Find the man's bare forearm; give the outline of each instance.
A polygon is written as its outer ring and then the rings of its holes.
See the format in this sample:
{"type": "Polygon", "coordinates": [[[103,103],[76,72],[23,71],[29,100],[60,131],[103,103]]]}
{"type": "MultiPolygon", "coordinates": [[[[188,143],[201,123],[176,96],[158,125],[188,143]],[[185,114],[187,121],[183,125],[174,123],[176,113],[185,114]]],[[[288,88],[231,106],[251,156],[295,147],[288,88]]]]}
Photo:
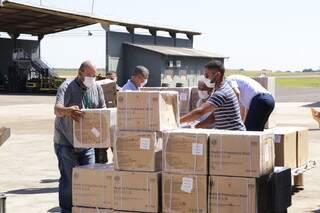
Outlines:
{"type": "Polygon", "coordinates": [[[202,115],[202,111],[198,109],[196,109],[192,111],[181,117],[180,121],[181,123],[185,123],[193,121],[200,117],[202,115]]]}
{"type": "Polygon", "coordinates": [[[207,117],[207,118],[200,122],[196,125],[195,124],[195,128],[206,128],[213,124],[215,122],[215,118],[213,112],[212,114],[207,117]]]}
{"type": "Polygon", "coordinates": [[[54,108],[54,113],[57,117],[61,117],[70,116],[70,112],[69,107],[66,107],[60,104],[56,104],[54,108]]]}

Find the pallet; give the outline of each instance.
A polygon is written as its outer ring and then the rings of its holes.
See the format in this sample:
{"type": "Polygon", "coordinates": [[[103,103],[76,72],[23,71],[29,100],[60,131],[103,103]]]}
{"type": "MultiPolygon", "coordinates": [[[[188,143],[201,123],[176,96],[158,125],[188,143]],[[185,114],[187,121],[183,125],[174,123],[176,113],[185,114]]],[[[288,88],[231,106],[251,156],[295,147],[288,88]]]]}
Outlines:
{"type": "Polygon", "coordinates": [[[311,160],[302,166],[297,168],[291,169],[291,173],[294,179],[294,183],[293,186],[296,187],[303,187],[304,185],[304,178],[303,176],[306,171],[313,169],[316,165],[316,161],[313,161],[311,160]]]}

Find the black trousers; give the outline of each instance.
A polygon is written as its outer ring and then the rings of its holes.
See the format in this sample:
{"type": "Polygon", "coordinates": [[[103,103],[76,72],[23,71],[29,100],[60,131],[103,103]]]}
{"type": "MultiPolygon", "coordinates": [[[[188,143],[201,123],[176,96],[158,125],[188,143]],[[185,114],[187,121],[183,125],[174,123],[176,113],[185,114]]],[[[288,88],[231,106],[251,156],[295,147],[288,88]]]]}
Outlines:
{"type": "Polygon", "coordinates": [[[267,93],[263,93],[256,95],[252,100],[245,121],[246,130],[249,131],[263,131],[266,123],[268,120],[270,115],[274,109],[275,105],[275,103],[274,99],[272,95],[267,93]]]}

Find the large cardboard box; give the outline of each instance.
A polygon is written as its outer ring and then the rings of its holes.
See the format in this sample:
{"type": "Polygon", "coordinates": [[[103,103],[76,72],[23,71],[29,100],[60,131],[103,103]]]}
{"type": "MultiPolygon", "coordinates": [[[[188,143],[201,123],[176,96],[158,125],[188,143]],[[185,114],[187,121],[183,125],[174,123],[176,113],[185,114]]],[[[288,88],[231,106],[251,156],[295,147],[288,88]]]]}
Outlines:
{"type": "Polygon", "coordinates": [[[105,109],[81,109],[85,113],[79,122],[73,121],[73,127],[74,147],[79,148],[105,148],[112,147],[115,139],[116,134],[117,110],[116,108],[107,108],[109,109],[103,108],[105,109]]]}
{"type": "Polygon", "coordinates": [[[196,212],[201,213],[207,213],[207,183],[208,179],[206,175],[187,175],[177,174],[163,173],[162,182],[162,202],[163,208],[162,212],[178,213],[183,212],[188,213],[192,213],[196,212]]]}
{"type": "Polygon", "coordinates": [[[141,91],[135,92],[129,91],[131,92],[118,92],[118,126],[119,130],[127,130],[150,131],[161,131],[167,129],[177,128],[179,124],[178,92],[168,91],[165,92],[161,91],[141,91]]]}
{"type": "Polygon", "coordinates": [[[160,132],[129,131],[119,131],[117,135],[117,139],[115,144],[114,157],[114,161],[115,169],[119,170],[136,171],[161,171],[162,167],[162,133],[160,132]]]}
{"type": "Polygon", "coordinates": [[[72,213],[113,213],[113,210],[112,209],[108,209],[94,208],[77,207],[76,207],[73,207],[72,209],[72,213]]]}
{"type": "Polygon", "coordinates": [[[164,143],[163,158],[163,172],[170,172],[188,174],[208,174],[208,131],[199,129],[189,129],[180,129],[164,131],[163,138],[164,143]]]}
{"type": "Polygon", "coordinates": [[[209,211],[207,212],[214,213],[218,212],[223,213],[228,213],[232,212],[247,213],[271,212],[271,190],[269,186],[270,182],[268,176],[263,176],[259,178],[228,177],[226,176],[210,176],[209,179],[209,211]]]}
{"type": "Polygon", "coordinates": [[[113,208],[113,169],[112,165],[102,164],[95,164],[93,165],[81,166],[73,168],[72,191],[73,205],[76,206],[92,207],[103,208],[113,208]]]}
{"type": "Polygon", "coordinates": [[[106,79],[102,80],[96,81],[98,85],[99,84],[102,87],[104,95],[106,106],[107,108],[116,107],[117,105],[117,87],[116,82],[109,79],[106,79]]]}
{"type": "Polygon", "coordinates": [[[304,165],[309,159],[309,129],[304,127],[297,127],[297,147],[296,145],[297,153],[297,167],[300,167],[304,165]]]}
{"type": "Polygon", "coordinates": [[[127,211],[150,212],[157,212],[161,211],[160,201],[161,199],[161,192],[160,188],[161,180],[161,174],[156,172],[135,172],[119,171],[115,171],[114,178],[114,209],[119,210],[127,211]]]}
{"type": "Polygon", "coordinates": [[[297,160],[297,132],[295,128],[281,127],[277,127],[275,128],[270,130],[270,132],[274,132],[275,136],[275,166],[280,166],[292,168],[296,168],[297,160]]]}
{"type": "Polygon", "coordinates": [[[273,133],[261,132],[237,131],[217,131],[210,135],[209,146],[209,171],[210,175],[240,176],[241,177],[258,177],[262,175],[272,173],[274,166],[274,137],[273,133]]]}
{"type": "Polygon", "coordinates": [[[191,88],[189,87],[141,87],[140,90],[145,91],[177,91],[179,94],[179,106],[180,112],[181,114],[185,114],[189,112],[190,110],[190,102],[191,88]]]}

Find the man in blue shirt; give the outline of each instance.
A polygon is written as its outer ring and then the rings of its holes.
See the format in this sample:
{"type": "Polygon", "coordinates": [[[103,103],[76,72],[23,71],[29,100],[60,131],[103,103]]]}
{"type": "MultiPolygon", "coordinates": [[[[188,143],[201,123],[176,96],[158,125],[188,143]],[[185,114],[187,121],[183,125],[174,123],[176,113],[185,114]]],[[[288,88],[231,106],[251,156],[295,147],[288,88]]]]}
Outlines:
{"type": "Polygon", "coordinates": [[[145,86],[147,83],[149,75],[149,71],[146,67],[139,65],[140,66],[136,66],[132,74],[131,79],[128,80],[126,84],[122,87],[121,91],[136,91],[140,89],[138,88],[145,86]]]}

